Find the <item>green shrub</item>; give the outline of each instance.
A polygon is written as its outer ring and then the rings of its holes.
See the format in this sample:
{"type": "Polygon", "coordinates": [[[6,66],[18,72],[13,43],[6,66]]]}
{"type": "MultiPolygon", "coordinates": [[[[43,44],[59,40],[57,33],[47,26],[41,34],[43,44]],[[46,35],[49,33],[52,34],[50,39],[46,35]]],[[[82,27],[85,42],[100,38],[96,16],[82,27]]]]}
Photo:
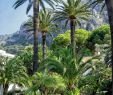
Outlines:
{"type": "MultiPolygon", "coordinates": [[[[66,47],[70,45],[70,30],[66,31],[64,34],[60,34],[55,38],[54,38],[52,46],[53,50],[54,49],[58,47],[66,47]]],[[[82,29],[77,29],[75,32],[75,37],[76,43],[78,47],[83,46],[86,42],[86,41],[90,35],[90,32],[86,30],[82,29]]]]}
{"type": "Polygon", "coordinates": [[[91,35],[90,36],[87,41],[87,47],[92,50],[94,50],[95,46],[95,44],[108,44],[109,41],[110,43],[110,35],[109,37],[110,33],[110,29],[109,25],[102,25],[102,26],[92,31],[91,35]]]}

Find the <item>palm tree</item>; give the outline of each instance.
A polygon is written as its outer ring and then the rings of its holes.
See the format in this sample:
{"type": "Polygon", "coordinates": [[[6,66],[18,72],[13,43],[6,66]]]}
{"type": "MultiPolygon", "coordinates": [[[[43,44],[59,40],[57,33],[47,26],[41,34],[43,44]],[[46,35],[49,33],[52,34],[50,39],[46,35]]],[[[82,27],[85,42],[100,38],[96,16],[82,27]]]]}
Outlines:
{"type": "Polygon", "coordinates": [[[4,63],[0,70],[0,84],[3,84],[3,95],[7,95],[8,93],[8,91],[9,85],[13,83],[13,84],[17,83],[15,84],[19,84],[23,85],[24,84],[23,81],[25,82],[25,81],[28,77],[26,73],[26,71],[24,67],[24,66],[21,65],[20,61],[18,61],[14,59],[9,59],[11,60],[7,59],[4,59],[3,63],[4,61],[4,63]]]}
{"type": "Polygon", "coordinates": [[[32,6],[33,6],[33,20],[34,34],[33,32],[34,36],[34,49],[33,64],[33,73],[35,73],[37,71],[39,63],[38,65],[39,62],[38,61],[38,38],[39,24],[39,17],[38,13],[39,15],[40,5],[44,10],[45,8],[44,2],[45,2],[51,6],[52,7],[54,7],[54,1],[58,2],[58,0],[53,0],[55,1],[51,0],[17,0],[14,5],[15,10],[17,8],[26,2],[29,1],[29,2],[26,13],[28,13],[32,6]]]}
{"type": "MultiPolygon", "coordinates": [[[[51,12],[48,10],[41,10],[39,13],[39,30],[42,34],[42,54],[43,52],[42,56],[43,54],[42,58],[45,59],[46,57],[46,34],[52,32],[52,30],[56,28],[56,24],[54,23],[53,22],[53,18],[51,12]]],[[[32,19],[29,19],[25,24],[24,22],[24,26],[28,28],[27,31],[32,31],[33,27],[33,24],[32,19]]]]}
{"type": "MultiPolygon", "coordinates": [[[[105,0],[105,1],[107,8],[109,21],[111,32],[111,47],[112,45],[111,49],[112,49],[111,62],[113,64],[113,0],[105,0]]],[[[113,69],[113,65],[112,66],[112,71],[113,69]]],[[[113,88],[113,84],[112,82],[112,86],[113,88]]]]}
{"type": "Polygon", "coordinates": [[[40,22],[39,25],[39,30],[41,31],[42,35],[42,47],[43,55],[43,59],[47,58],[46,57],[46,33],[51,32],[52,29],[55,28],[55,24],[53,22],[52,14],[47,10],[44,11],[42,10],[39,15],[40,22]]]}
{"type": "Polygon", "coordinates": [[[35,73],[37,71],[39,63],[38,65],[38,39],[37,41],[38,35],[39,21],[39,15],[38,17],[39,9],[39,0],[37,1],[38,0],[34,0],[33,5],[33,16],[34,14],[33,19],[34,33],[34,50],[33,63],[33,73],[35,73]]]}
{"type": "Polygon", "coordinates": [[[75,32],[74,34],[75,30],[75,26],[78,24],[80,24],[80,20],[87,20],[87,19],[90,14],[89,8],[88,8],[87,4],[85,4],[80,0],[65,0],[67,1],[61,0],[61,2],[59,6],[58,5],[58,10],[54,13],[56,13],[55,16],[55,20],[59,20],[59,21],[63,20],[67,21],[65,22],[66,24],[67,25],[70,20],[70,28],[71,32],[70,35],[71,37],[70,36],[71,40],[71,44],[74,54],[75,52],[75,32]]]}
{"type": "Polygon", "coordinates": [[[41,73],[43,72],[38,72],[33,75],[31,79],[33,80],[30,80],[30,82],[33,81],[36,83],[34,84],[31,83],[31,85],[29,85],[29,87],[26,92],[27,94],[28,95],[55,95],[59,94],[65,90],[66,86],[65,85],[65,81],[62,76],[56,73],[50,73],[46,71],[46,72],[41,73]],[[35,93],[37,94],[32,94],[35,93]]]}
{"type": "MultiPolygon", "coordinates": [[[[90,70],[91,66],[91,63],[90,63],[92,59],[90,59],[85,62],[83,62],[82,58],[84,57],[80,55],[79,54],[79,58],[78,56],[75,58],[72,57],[72,52],[73,54],[72,50],[71,50],[67,48],[65,49],[58,49],[60,50],[56,52],[51,56],[45,59],[40,66],[40,69],[45,67],[47,69],[52,72],[55,72],[63,76],[63,77],[66,81],[67,89],[70,91],[74,91],[79,89],[77,89],[78,87],[78,83],[81,78],[85,75],[88,70],[90,70]]],[[[77,94],[72,94],[75,95],[79,95],[77,94]]],[[[69,95],[71,94],[67,94],[65,95],[69,95]]]]}

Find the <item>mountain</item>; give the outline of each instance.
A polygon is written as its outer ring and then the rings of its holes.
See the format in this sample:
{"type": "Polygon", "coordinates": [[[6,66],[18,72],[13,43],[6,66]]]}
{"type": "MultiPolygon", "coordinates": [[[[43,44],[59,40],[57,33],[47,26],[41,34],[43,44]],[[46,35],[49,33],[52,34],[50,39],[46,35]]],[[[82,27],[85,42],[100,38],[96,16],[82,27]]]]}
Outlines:
{"type": "MultiPolygon", "coordinates": [[[[26,31],[26,27],[25,27],[22,25],[21,24],[20,30],[12,34],[8,35],[0,35],[0,49],[2,49],[8,52],[8,53],[15,54],[19,53],[20,51],[24,49],[24,47],[30,44],[33,44],[33,33],[31,32],[26,31]]],[[[47,45],[49,46],[52,40],[52,37],[49,35],[47,35],[47,45]]],[[[39,44],[41,44],[41,39],[42,41],[41,37],[41,33],[37,34],[40,36],[38,38],[39,44]]],[[[55,36],[55,33],[54,34],[55,36]]]]}
{"type": "MultiPolygon", "coordinates": [[[[29,44],[33,44],[33,33],[31,32],[25,31],[27,30],[26,27],[23,26],[23,23],[20,27],[20,30],[12,34],[8,35],[0,35],[0,48],[4,49],[5,50],[10,53],[15,54],[20,52],[23,48],[29,44]]],[[[83,20],[81,26],[78,28],[82,28],[88,30],[92,30],[101,25],[105,23],[108,23],[107,12],[105,9],[104,12],[101,14],[100,15],[101,5],[100,5],[91,10],[93,15],[89,17],[91,18],[86,22],[83,22],[83,20]]],[[[61,22],[58,26],[59,29],[56,31],[58,31],[57,33],[53,31],[51,34],[53,35],[49,35],[48,33],[47,38],[47,45],[49,46],[51,44],[53,37],[57,36],[59,34],[64,32],[69,29],[69,26],[66,27],[68,28],[64,28],[64,22],[61,22]]],[[[38,40],[40,44],[41,42],[41,33],[39,33],[39,35],[38,40]]]]}

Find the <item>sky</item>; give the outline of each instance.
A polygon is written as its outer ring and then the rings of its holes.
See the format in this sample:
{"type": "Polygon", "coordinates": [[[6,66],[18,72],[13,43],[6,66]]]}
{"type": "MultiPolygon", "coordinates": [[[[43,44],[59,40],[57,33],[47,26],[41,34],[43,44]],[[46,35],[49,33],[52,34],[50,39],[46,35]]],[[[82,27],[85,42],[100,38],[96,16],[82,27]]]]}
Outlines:
{"type": "Polygon", "coordinates": [[[21,6],[17,9],[16,10],[12,7],[14,3],[16,0],[0,0],[0,35],[9,34],[13,33],[19,30],[21,24],[28,19],[27,14],[26,16],[26,11],[27,3],[21,6]]]}

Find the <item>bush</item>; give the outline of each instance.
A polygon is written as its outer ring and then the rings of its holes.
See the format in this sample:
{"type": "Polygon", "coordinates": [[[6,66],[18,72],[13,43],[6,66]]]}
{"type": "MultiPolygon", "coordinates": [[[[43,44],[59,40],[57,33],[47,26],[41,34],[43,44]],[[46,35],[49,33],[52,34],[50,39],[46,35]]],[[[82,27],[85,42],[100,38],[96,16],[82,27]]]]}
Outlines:
{"type": "Polygon", "coordinates": [[[90,36],[87,41],[87,44],[86,45],[89,49],[94,50],[95,46],[95,44],[106,44],[107,42],[107,45],[109,41],[110,43],[109,39],[110,41],[110,35],[109,37],[110,33],[110,29],[109,25],[102,25],[102,26],[92,31],[91,35],[90,36]]]}
{"type": "MultiPolygon", "coordinates": [[[[64,34],[60,34],[55,38],[54,38],[52,46],[52,49],[56,49],[58,47],[66,47],[70,45],[70,30],[66,31],[64,34]]],[[[76,44],[78,47],[83,46],[86,42],[86,41],[90,35],[90,32],[86,30],[82,29],[77,29],[75,33],[75,36],[76,44]]]]}

